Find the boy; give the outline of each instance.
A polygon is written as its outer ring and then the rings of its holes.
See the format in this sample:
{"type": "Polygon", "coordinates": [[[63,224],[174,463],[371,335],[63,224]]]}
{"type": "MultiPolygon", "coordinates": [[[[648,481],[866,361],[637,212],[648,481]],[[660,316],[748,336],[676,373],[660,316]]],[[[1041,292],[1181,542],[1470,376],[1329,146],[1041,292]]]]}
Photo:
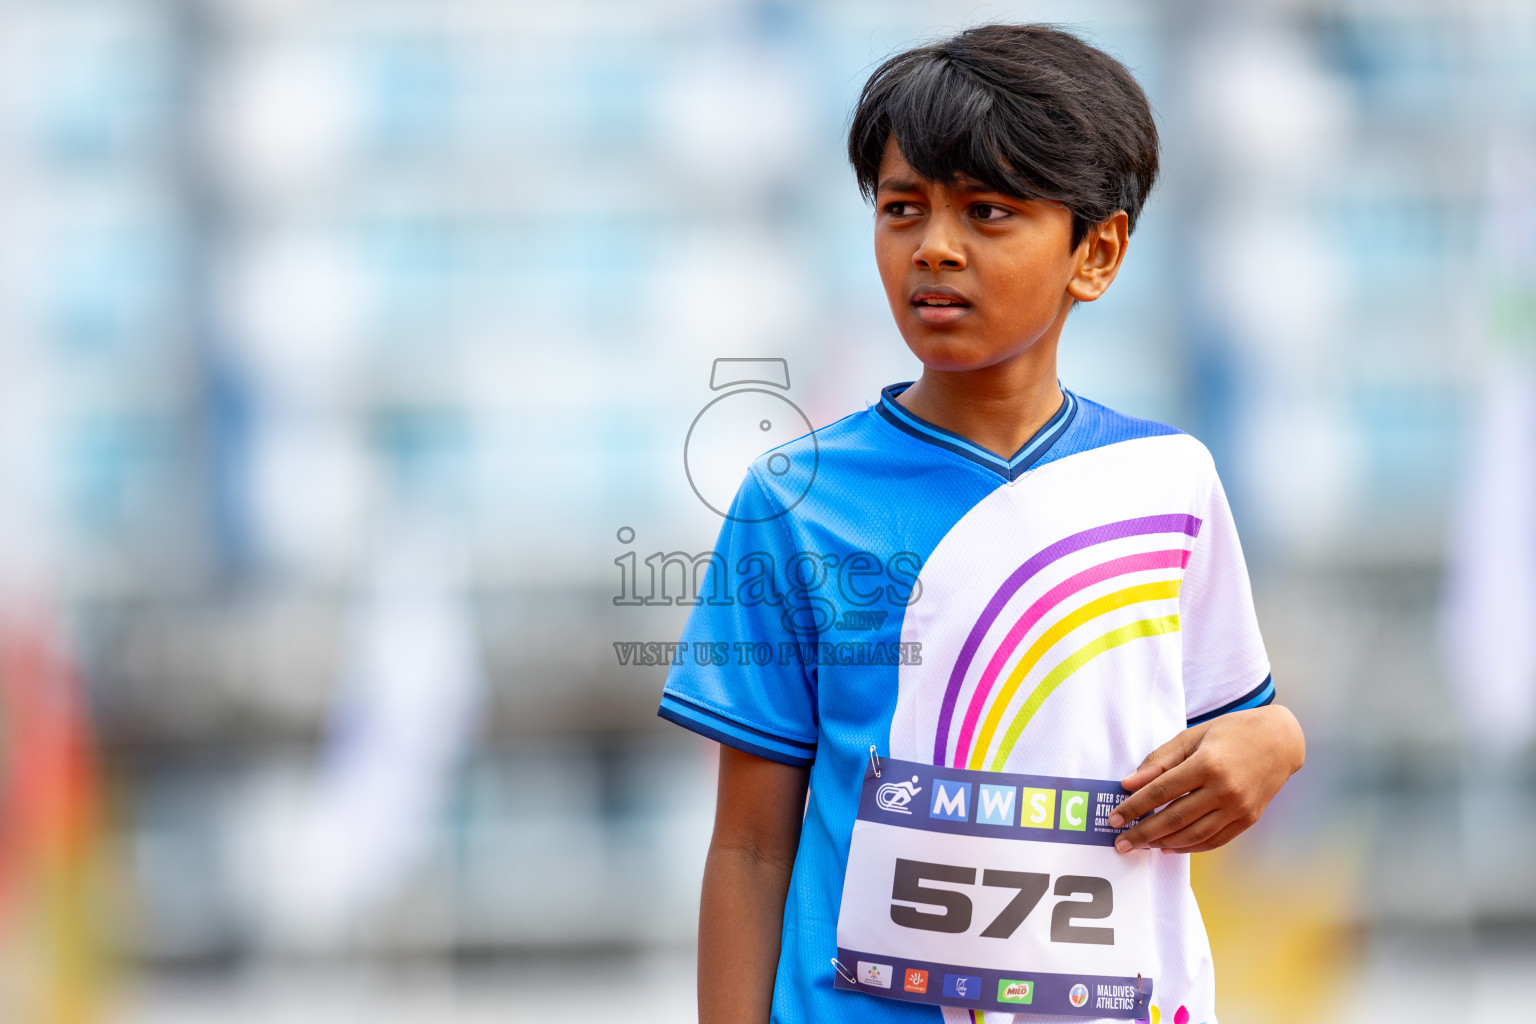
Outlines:
{"type": "Polygon", "coordinates": [[[716,823],[704,877],[698,963],[702,1022],[1026,1022],[1040,1015],[1215,1022],[1213,966],[1183,854],[1220,847],[1252,824],[1305,755],[1299,724],[1277,704],[1229,506],[1205,447],[1176,429],[1118,414],[1058,387],[1055,348],[1072,306],[1099,298],[1112,283],[1157,170],[1157,134],[1144,94],[1118,61],[1052,27],[993,25],[890,58],[868,81],[853,117],[848,149],[862,192],[874,202],[876,264],[901,334],[925,367],[917,383],[887,386],[878,404],[759,458],[740,488],[685,634],[685,663],[671,669],[660,714],[722,743],[716,823]],[[792,468],[810,465],[816,479],[802,499],[792,468]]]}

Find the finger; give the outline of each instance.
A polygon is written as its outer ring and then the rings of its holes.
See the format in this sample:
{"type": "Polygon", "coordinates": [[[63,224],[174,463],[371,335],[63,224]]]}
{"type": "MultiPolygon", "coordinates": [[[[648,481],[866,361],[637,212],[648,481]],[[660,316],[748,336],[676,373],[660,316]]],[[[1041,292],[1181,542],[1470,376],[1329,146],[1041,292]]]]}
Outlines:
{"type": "Polygon", "coordinates": [[[1199,787],[1206,780],[1204,767],[1197,762],[1186,761],[1158,776],[1128,796],[1109,816],[1109,825],[1118,828],[1141,817],[1199,787]]]}
{"type": "Polygon", "coordinates": [[[1206,790],[1197,790],[1192,793],[1175,800],[1162,810],[1139,822],[1116,839],[1116,847],[1123,852],[1130,849],[1159,844],[1157,842],[1177,833],[1212,813],[1220,810],[1220,802],[1215,795],[1206,790]]]}
{"type": "Polygon", "coordinates": [[[1149,844],[1151,848],[1173,851],[1182,851],[1211,839],[1232,823],[1232,815],[1229,809],[1218,807],[1179,830],[1165,835],[1149,844]]]}
{"type": "Polygon", "coordinates": [[[1159,775],[1186,760],[1197,746],[1207,727],[1204,724],[1184,730],[1148,754],[1134,772],[1122,780],[1122,786],[1128,790],[1138,790],[1159,775]]]}
{"type": "Polygon", "coordinates": [[[1208,840],[1190,847],[1180,852],[1192,853],[1205,852],[1216,849],[1227,844],[1251,827],[1252,823],[1239,819],[1230,823],[1208,840]]]}

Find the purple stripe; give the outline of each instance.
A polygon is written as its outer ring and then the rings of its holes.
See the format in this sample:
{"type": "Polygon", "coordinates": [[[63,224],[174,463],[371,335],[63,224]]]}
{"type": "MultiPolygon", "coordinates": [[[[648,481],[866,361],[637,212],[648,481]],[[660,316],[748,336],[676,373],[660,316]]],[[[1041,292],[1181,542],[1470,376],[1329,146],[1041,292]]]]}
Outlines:
{"type": "Polygon", "coordinates": [[[1064,556],[1091,546],[1130,536],[1178,532],[1197,538],[1201,523],[1200,518],[1185,514],[1167,514],[1135,518],[1099,526],[1062,539],[1030,557],[1007,578],[988,603],[967,637],[951,674],[939,713],[933,763],[942,766],[949,736],[951,720],[965,676],[985,635],[1012,596],[1031,578],[1048,565],[1064,556]]]}

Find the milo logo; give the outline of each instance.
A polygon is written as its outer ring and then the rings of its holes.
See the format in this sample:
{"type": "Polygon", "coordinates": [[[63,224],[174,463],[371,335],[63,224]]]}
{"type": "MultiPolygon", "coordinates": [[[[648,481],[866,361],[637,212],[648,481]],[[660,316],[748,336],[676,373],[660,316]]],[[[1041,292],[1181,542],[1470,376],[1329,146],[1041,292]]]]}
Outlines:
{"type": "Polygon", "coordinates": [[[999,982],[997,1001],[1003,1003],[1028,1004],[1032,1003],[1033,989],[1033,982],[1028,980],[1020,980],[1004,979],[999,982]]]}

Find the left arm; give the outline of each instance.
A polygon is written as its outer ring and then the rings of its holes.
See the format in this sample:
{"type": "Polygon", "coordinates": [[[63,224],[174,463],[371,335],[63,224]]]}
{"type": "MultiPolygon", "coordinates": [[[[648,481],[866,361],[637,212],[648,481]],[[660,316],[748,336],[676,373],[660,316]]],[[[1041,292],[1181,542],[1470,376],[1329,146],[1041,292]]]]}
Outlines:
{"type": "Polygon", "coordinates": [[[1137,770],[1121,781],[1132,793],[1108,819],[1113,827],[1147,816],[1117,839],[1116,849],[1152,848],[1191,853],[1211,850],[1226,844],[1257,822],[1268,804],[1289,777],[1304,765],[1306,740],[1294,715],[1281,705],[1273,705],[1231,713],[1186,729],[1148,755],[1137,770]]]}

